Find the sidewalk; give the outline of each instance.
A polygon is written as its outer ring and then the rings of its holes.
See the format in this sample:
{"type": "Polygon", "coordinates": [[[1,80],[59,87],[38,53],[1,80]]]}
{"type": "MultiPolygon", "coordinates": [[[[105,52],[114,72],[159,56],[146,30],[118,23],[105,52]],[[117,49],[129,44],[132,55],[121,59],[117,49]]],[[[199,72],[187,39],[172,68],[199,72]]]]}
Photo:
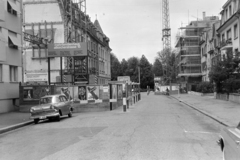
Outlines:
{"type": "Polygon", "coordinates": [[[0,116],[0,134],[22,127],[33,123],[33,120],[29,119],[30,115],[29,113],[15,112],[10,112],[8,113],[1,113],[0,116]]]}
{"type": "Polygon", "coordinates": [[[237,125],[240,121],[240,104],[235,103],[227,101],[220,100],[216,99],[212,96],[201,96],[186,94],[180,94],[179,96],[177,95],[171,95],[171,97],[172,97],[199,111],[213,119],[226,126],[237,126],[237,125]]]}

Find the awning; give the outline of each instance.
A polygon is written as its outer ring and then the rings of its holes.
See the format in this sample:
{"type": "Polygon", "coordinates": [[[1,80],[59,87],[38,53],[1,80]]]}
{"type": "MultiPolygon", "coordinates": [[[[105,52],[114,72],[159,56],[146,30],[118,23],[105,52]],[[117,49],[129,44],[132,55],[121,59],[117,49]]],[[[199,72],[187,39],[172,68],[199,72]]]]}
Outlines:
{"type": "Polygon", "coordinates": [[[8,36],[14,45],[18,46],[19,47],[23,46],[21,45],[21,41],[20,43],[18,39],[17,38],[17,37],[10,35],[8,35],[8,36]]]}
{"type": "Polygon", "coordinates": [[[221,51],[224,50],[228,50],[233,48],[233,46],[231,45],[227,45],[225,46],[220,49],[221,51]]]}
{"type": "Polygon", "coordinates": [[[8,0],[9,5],[13,8],[12,9],[19,13],[21,13],[20,10],[20,9],[17,5],[17,4],[10,0],[8,0]]]}

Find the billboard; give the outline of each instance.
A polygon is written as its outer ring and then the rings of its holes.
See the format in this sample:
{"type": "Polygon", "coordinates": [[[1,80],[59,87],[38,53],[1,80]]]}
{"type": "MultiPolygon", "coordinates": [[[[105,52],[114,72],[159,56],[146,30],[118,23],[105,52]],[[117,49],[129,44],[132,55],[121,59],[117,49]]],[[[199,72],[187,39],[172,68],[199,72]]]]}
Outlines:
{"type": "Polygon", "coordinates": [[[130,76],[118,76],[117,79],[117,81],[122,81],[128,83],[128,84],[131,83],[130,76]]]}
{"type": "Polygon", "coordinates": [[[62,43],[48,44],[48,57],[65,57],[82,56],[86,56],[87,54],[87,43],[83,42],[79,43],[62,43]]]}

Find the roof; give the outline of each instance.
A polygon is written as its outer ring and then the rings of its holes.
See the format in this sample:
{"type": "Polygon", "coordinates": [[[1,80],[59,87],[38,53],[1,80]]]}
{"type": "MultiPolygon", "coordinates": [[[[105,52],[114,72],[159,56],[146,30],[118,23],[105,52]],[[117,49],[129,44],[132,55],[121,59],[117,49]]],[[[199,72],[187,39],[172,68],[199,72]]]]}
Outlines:
{"type": "Polygon", "coordinates": [[[101,28],[101,27],[97,19],[96,19],[94,23],[94,24],[98,31],[102,33],[103,34],[104,34],[102,29],[101,28]]]}

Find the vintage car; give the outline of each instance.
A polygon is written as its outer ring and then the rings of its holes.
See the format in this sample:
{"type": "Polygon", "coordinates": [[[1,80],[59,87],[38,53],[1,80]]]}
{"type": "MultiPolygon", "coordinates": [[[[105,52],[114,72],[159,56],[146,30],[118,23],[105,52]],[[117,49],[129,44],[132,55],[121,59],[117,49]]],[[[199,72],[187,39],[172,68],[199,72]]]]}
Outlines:
{"type": "Polygon", "coordinates": [[[236,126],[238,127],[233,127],[223,128],[221,131],[220,138],[217,142],[220,146],[223,153],[223,159],[226,160],[240,160],[240,123],[236,126]]]}
{"type": "Polygon", "coordinates": [[[67,99],[65,95],[60,94],[58,95],[47,95],[43,97],[41,97],[39,101],[39,105],[31,107],[30,111],[31,117],[29,118],[34,119],[35,124],[36,124],[40,121],[38,120],[48,119],[50,120],[54,118],[55,119],[58,121],[60,121],[60,116],[67,115],[69,116],[67,117],[72,117],[73,108],[72,106],[72,102],[67,99]]]}

